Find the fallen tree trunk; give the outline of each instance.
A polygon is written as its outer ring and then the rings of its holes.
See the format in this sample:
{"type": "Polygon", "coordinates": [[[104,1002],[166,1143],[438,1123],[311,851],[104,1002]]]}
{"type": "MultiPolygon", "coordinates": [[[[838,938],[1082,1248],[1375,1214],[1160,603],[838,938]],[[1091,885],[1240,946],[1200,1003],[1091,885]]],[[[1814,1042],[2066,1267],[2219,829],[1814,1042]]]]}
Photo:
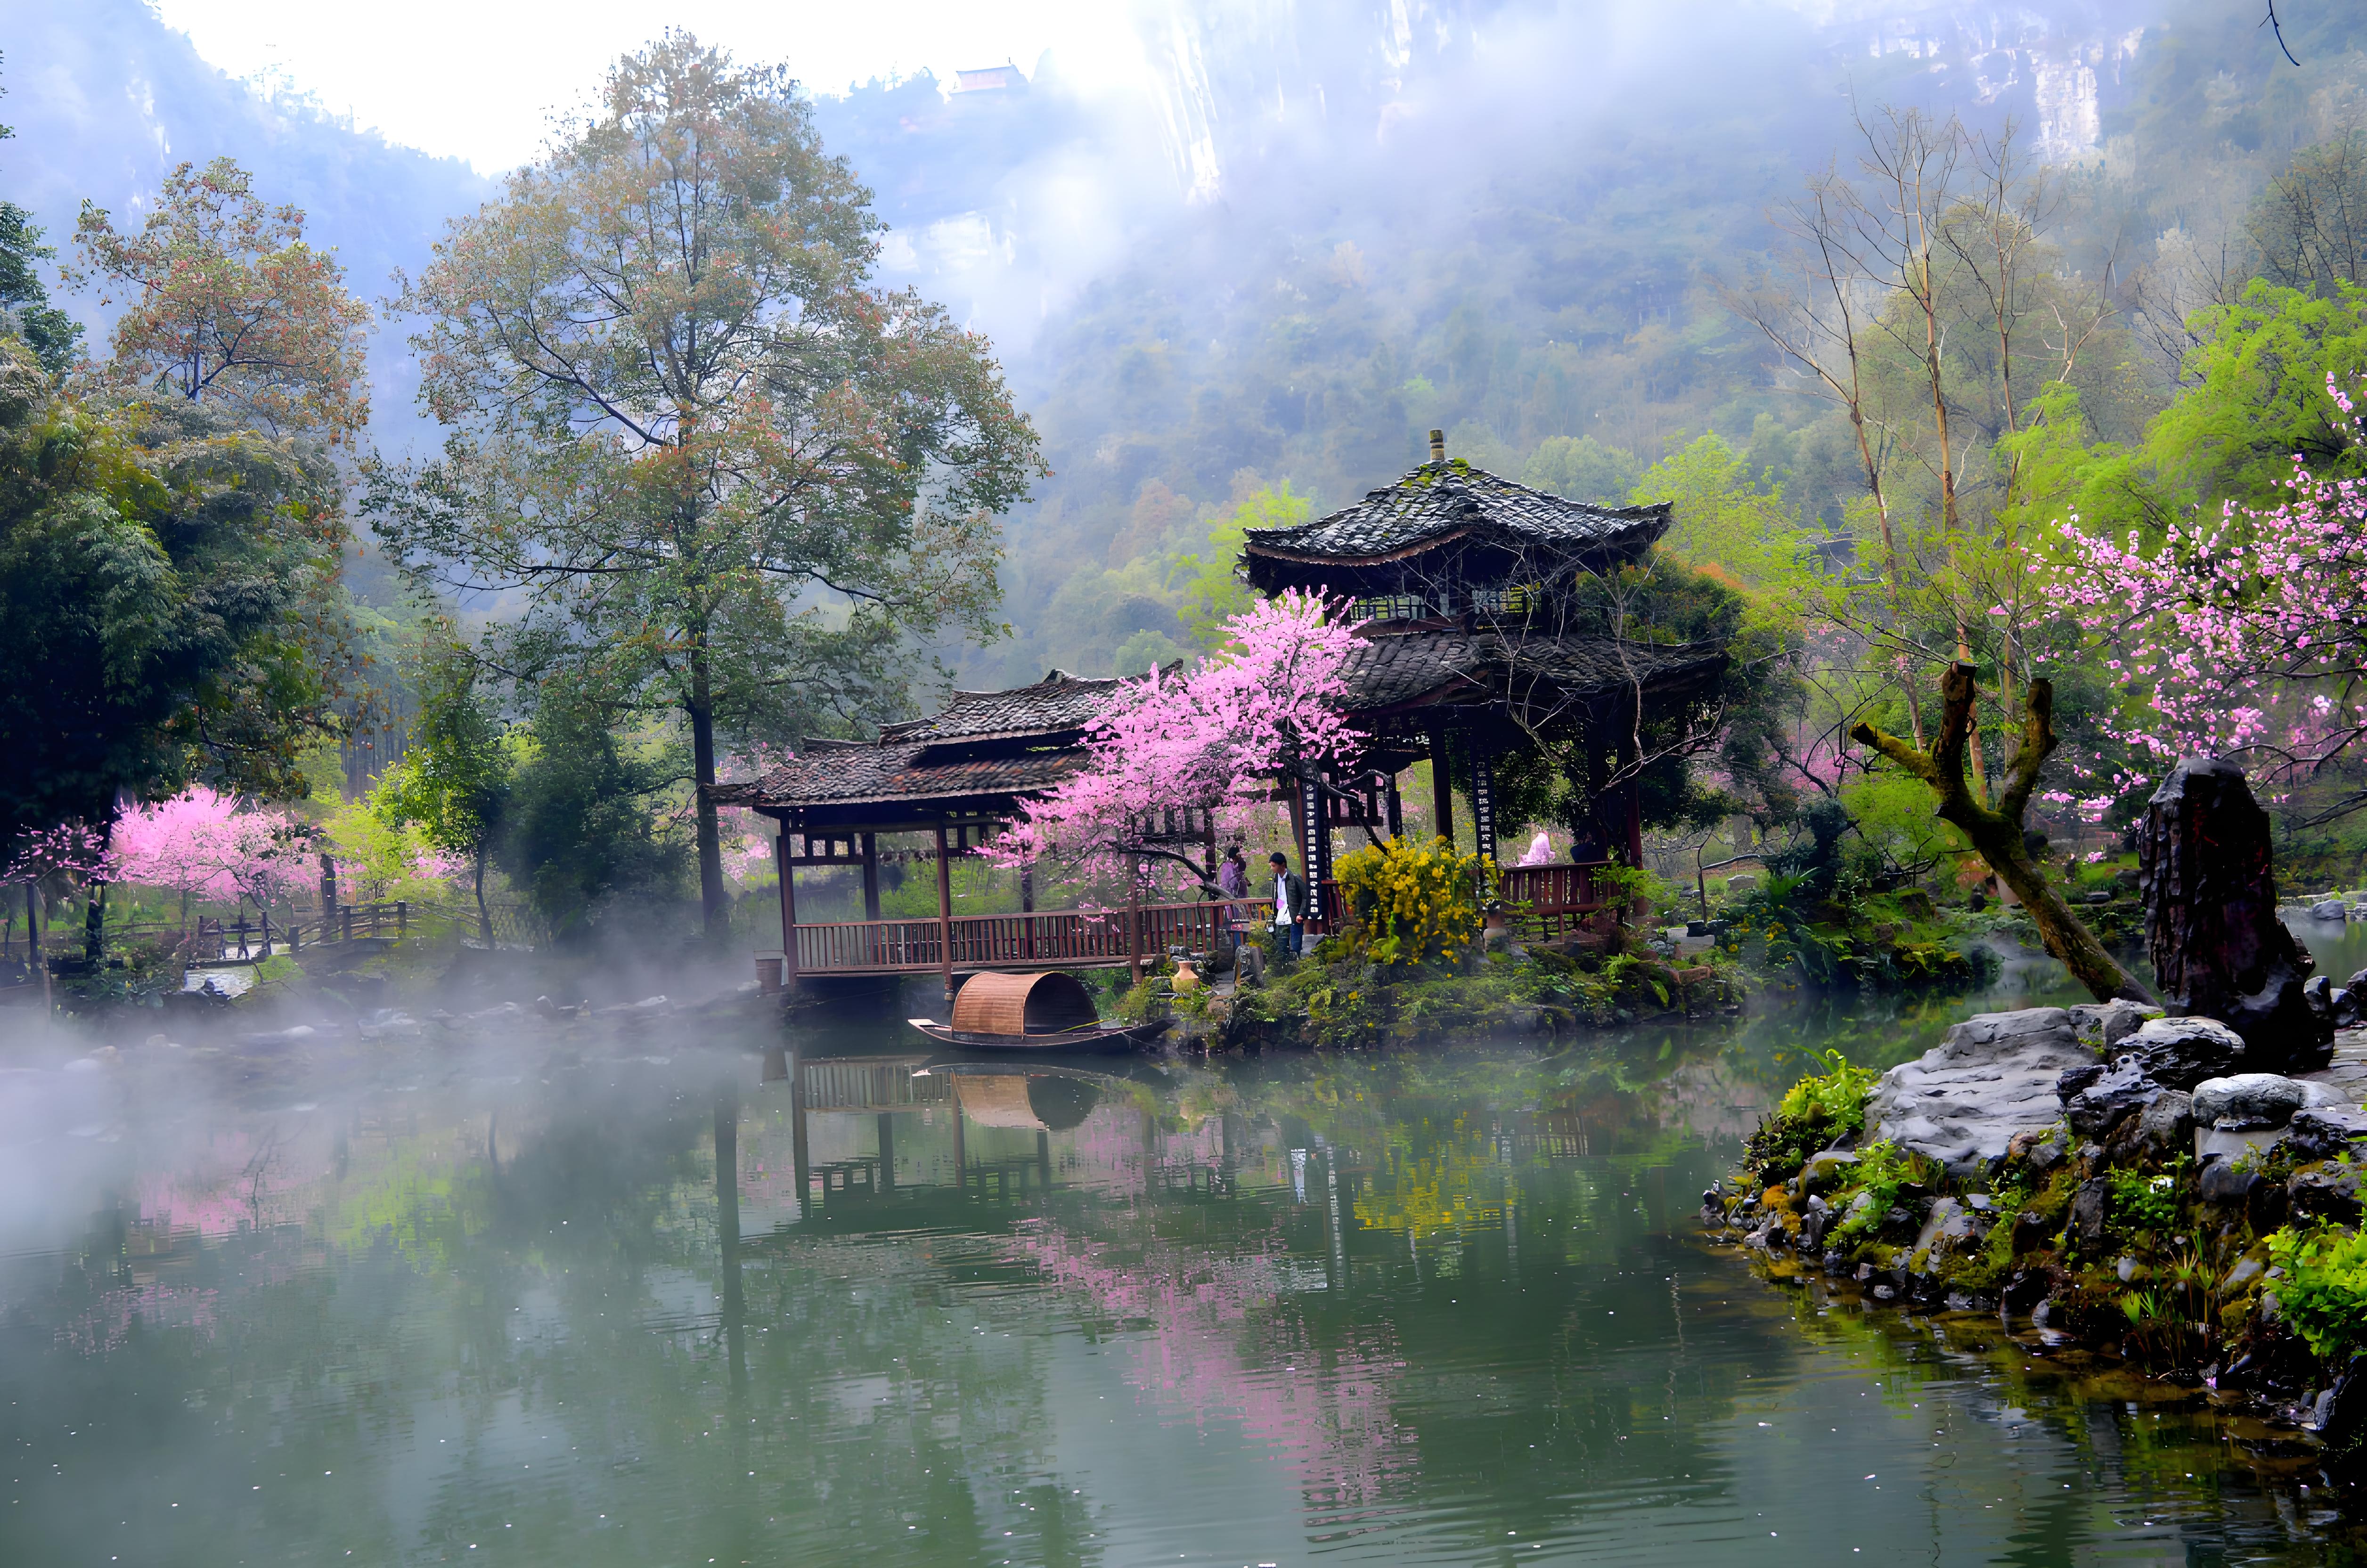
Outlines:
{"type": "Polygon", "coordinates": [[[2052,727],[2052,683],[2041,677],[2030,682],[2023,731],[1998,808],[1986,806],[1971,792],[1965,775],[1965,756],[1973,710],[1975,674],[1969,665],[1954,663],[1942,679],[1943,716],[1928,752],[1863,722],[1852,728],[1852,738],[1876,750],[1900,768],[1928,784],[1939,801],[1936,815],[1962,831],[1978,855],[2023,904],[2036,925],[2047,951],[2061,960],[2100,1002],[2121,998],[2151,1004],[2153,995],[2114,959],[2044,877],[2025,846],[2023,818],[2041,767],[2058,742],[2052,727]]]}

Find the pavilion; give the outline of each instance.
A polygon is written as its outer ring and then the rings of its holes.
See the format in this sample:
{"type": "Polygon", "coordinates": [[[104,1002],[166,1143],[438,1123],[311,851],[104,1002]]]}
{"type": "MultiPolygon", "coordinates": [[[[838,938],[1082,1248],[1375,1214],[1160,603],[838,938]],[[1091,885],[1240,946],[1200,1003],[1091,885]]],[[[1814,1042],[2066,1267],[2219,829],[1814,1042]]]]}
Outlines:
{"type": "MultiPolygon", "coordinates": [[[[1585,630],[1574,596],[1581,584],[1640,559],[1670,526],[1668,506],[1607,509],[1540,493],[1444,457],[1443,437],[1432,432],[1432,460],[1355,504],[1303,526],[1249,531],[1240,574],[1261,592],[1311,588],[1348,601],[1359,644],[1346,668],[1345,714],[1372,742],[1352,768],[1277,780],[1277,798],[1288,801],[1319,930],[1328,926],[1332,834],[1340,830],[1396,834],[1402,825],[1397,776],[1425,756],[1432,763],[1438,830],[1454,838],[1454,761],[1473,810],[1472,841],[1486,867],[1496,863],[1493,760],[1558,727],[1583,726],[1607,779],[1630,758],[1637,704],[1696,694],[1715,682],[1727,664],[1721,648],[1647,644],[1585,630]]],[[[1056,670],[1030,687],[957,695],[941,713],[886,729],[873,743],[817,742],[753,783],[718,788],[715,799],[774,817],[783,828],[778,843],[785,977],[941,971],[950,995],[958,973],[1002,968],[1131,966],[1171,947],[1208,948],[1229,918],[1221,903],[1152,905],[1120,911],[1038,912],[1025,877],[1019,915],[954,915],[948,863],[1084,765],[1083,733],[1118,681],[1079,678],[1056,670]],[[879,918],[878,835],[917,830],[934,834],[939,911],[934,921],[879,918]],[[801,926],[795,912],[797,867],[861,866],[866,919],[801,926]]],[[[1557,933],[1598,910],[1591,870],[1616,858],[1640,861],[1640,807],[1632,786],[1596,789],[1593,833],[1569,865],[1503,871],[1495,892],[1557,933]]],[[[1201,846],[1214,873],[1213,816],[1186,809],[1141,824],[1145,843],[1201,846]]]]}

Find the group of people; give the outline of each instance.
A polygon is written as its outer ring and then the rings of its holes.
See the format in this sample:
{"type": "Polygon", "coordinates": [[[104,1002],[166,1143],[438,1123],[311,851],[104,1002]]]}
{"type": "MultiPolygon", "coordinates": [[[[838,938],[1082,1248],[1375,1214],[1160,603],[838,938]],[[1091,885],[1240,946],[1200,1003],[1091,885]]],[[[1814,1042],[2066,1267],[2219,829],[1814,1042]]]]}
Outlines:
{"type": "MultiPolygon", "coordinates": [[[[1268,856],[1274,884],[1271,923],[1279,943],[1294,955],[1303,953],[1308,888],[1303,877],[1291,869],[1287,857],[1279,850],[1268,856]]],[[[1249,870],[1240,843],[1230,843],[1217,869],[1217,887],[1221,896],[1231,903],[1250,902],[1249,870]]]]}

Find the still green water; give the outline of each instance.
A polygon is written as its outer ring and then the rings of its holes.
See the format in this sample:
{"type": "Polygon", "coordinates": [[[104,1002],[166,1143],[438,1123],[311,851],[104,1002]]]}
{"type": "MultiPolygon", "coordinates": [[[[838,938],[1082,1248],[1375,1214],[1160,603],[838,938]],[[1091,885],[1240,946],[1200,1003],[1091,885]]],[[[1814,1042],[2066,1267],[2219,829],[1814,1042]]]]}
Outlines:
{"type": "Polygon", "coordinates": [[[1035,1067],[929,1056],[887,1008],[797,1034],[656,1018],[629,1034],[509,1028],[468,1042],[209,1058],[149,1047],[114,1062],[25,1065],[0,1084],[0,1563],[1080,1564],[2312,1562],[2341,1560],[2357,1538],[2311,1494],[2306,1462],[2177,1390],[2048,1360],[1978,1317],[1914,1322],[1774,1289],[1694,1237],[1697,1195],[1812,1048],[1898,1060],[1964,1012],[2058,995],[2036,970],[1988,996],[1922,1006],[1782,1008],[1729,1031],[1647,1033],[1562,1051],[1527,1040],[1399,1056],[1035,1067]]]}

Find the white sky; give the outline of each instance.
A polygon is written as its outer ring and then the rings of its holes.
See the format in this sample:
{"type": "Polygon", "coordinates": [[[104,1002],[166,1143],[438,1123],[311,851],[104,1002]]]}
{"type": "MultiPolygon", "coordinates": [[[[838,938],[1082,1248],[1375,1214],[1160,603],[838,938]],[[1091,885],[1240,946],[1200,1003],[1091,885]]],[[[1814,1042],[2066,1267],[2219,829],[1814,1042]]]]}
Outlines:
{"type": "Polygon", "coordinates": [[[834,94],[874,75],[911,75],[926,67],[949,83],[955,69],[1014,62],[1033,75],[1042,53],[1054,49],[1062,74],[1116,86],[1142,71],[1142,56],[1127,0],[681,0],[661,11],[616,0],[413,0],[400,7],[303,0],[156,0],[164,22],[187,33],[205,60],[238,78],[269,73],[392,141],[441,155],[459,155],[488,174],[525,162],[541,146],[549,111],[580,105],[611,61],[669,26],[684,28],[748,61],[783,62],[813,91],[834,94]]]}

